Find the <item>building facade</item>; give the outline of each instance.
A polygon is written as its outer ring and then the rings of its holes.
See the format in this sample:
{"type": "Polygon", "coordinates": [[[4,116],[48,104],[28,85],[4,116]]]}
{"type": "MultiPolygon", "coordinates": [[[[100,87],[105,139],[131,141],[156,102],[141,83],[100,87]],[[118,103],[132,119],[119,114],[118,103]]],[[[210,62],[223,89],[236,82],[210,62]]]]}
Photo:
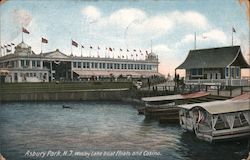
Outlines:
{"type": "Polygon", "coordinates": [[[16,46],[13,54],[9,54],[2,57],[0,57],[0,62],[1,82],[6,82],[10,83],[17,82],[47,82],[56,80],[57,81],[87,80],[92,78],[96,79],[113,77],[116,78],[120,77],[131,78],[146,78],[152,76],[163,76],[158,72],[158,68],[159,64],[158,57],[153,53],[148,54],[145,60],[117,59],[113,58],[87,57],[69,56],[63,53],[57,49],[55,51],[39,54],[35,54],[32,50],[30,46],[23,42],[22,42],[16,46]]]}
{"type": "Polygon", "coordinates": [[[185,78],[185,83],[203,83],[212,84],[217,83],[215,84],[229,85],[238,86],[245,85],[249,85],[247,80],[241,78],[241,69],[250,68],[249,64],[247,63],[242,54],[240,46],[230,46],[228,47],[214,48],[194,50],[191,50],[188,55],[184,62],[179,66],[175,69],[185,69],[186,73],[185,78]]]}

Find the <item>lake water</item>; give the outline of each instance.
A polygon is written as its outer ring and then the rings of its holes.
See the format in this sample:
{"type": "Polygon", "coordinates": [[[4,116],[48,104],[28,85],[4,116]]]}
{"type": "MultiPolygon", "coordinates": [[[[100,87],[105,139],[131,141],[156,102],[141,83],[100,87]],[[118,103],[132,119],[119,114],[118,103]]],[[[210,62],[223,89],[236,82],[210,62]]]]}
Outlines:
{"type": "Polygon", "coordinates": [[[141,159],[184,160],[239,160],[246,156],[246,147],[247,143],[239,142],[212,144],[198,140],[191,133],[187,133],[177,125],[161,125],[157,122],[153,121],[144,120],[144,116],[138,115],[136,110],[132,105],[119,103],[101,102],[41,102],[37,103],[8,103],[0,104],[0,151],[7,160],[38,159],[53,159],[59,160],[80,159],[115,160],[132,159],[136,160],[141,159]],[[63,109],[62,105],[72,106],[72,109],[63,109]]]}

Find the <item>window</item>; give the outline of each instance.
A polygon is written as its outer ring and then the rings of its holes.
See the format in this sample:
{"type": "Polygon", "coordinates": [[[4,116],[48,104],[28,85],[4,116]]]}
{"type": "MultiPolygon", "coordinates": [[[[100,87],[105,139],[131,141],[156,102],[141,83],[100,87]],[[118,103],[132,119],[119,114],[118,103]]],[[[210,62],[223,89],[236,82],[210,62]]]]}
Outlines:
{"type": "Polygon", "coordinates": [[[231,68],[231,77],[234,78],[235,76],[235,74],[234,69],[236,68],[231,68]]]}
{"type": "Polygon", "coordinates": [[[240,68],[238,67],[236,67],[236,77],[239,78],[240,76],[240,68]]]}
{"type": "Polygon", "coordinates": [[[41,61],[38,60],[37,63],[37,67],[41,67],[41,61]]]}
{"type": "Polygon", "coordinates": [[[225,68],[225,76],[228,77],[229,75],[229,68],[225,68]]]}
{"type": "Polygon", "coordinates": [[[81,62],[78,62],[78,68],[81,68],[81,62]]]}
{"type": "Polygon", "coordinates": [[[83,62],[83,68],[86,68],[86,62],[83,62]]]}
{"type": "Polygon", "coordinates": [[[21,61],[21,66],[24,67],[25,66],[24,62],[26,61],[22,60],[21,61]]]}
{"type": "Polygon", "coordinates": [[[194,75],[202,75],[202,69],[200,68],[196,69],[191,69],[191,74],[194,75]]]}
{"type": "Polygon", "coordinates": [[[32,67],[36,67],[36,61],[32,60],[32,67]]]}
{"type": "Polygon", "coordinates": [[[77,63],[75,62],[73,62],[73,68],[76,68],[77,63]]]}
{"type": "Polygon", "coordinates": [[[90,62],[86,62],[87,69],[88,68],[90,68],[90,62]]]}
{"type": "Polygon", "coordinates": [[[26,60],[26,66],[29,66],[30,64],[30,60],[26,60]]]}

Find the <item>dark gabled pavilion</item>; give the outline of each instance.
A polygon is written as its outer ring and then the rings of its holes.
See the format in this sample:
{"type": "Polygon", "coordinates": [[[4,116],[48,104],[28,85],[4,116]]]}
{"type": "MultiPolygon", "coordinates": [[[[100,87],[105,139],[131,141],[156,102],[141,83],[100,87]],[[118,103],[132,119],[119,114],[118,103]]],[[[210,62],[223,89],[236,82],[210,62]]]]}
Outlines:
{"type": "Polygon", "coordinates": [[[244,68],[250,68],[249,64],[247,63],[242,54],[240,46],[231,46],[227,47],[213,48],[206,49],[190,50],[190,51],[187,57],[183,63],[175,69],[185,69],[186,71],[186,80],[204,79],[208,80],[225,79],[241,79],[241,69],[244,68]]]}

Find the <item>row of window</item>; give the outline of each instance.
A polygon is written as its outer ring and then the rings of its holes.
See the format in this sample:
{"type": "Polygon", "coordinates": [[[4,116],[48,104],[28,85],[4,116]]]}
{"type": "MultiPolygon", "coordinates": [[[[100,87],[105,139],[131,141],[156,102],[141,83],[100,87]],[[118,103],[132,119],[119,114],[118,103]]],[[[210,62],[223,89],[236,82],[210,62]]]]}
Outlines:
{"type": "MultiPolygon", "coordinates": [[[[240,68],[238,67],[232,67],[231,70],[231,77],[236,78],[234,77],[238,78],[240,75],[240,68]]],[[[231,68],[226,68],[225,71],[225,76],[228,77],[229,77],[229,69],[231,68]]]]}
{"type": "Polygon", "coordinates": [[[26,67],[30,66],[30,62],[32,65],[32,67],[41,67],[41,61],[37,60],[21,60],[21,67],[26,67]]]}
{"type": "Polygon", "coordinates": [[[84,68],[101,69],[120,69],[135,70],[133,69],[138,70],[156,70],[156,65],[137,64],[128,64],[112,63],[103,63],[99,62],[101,63],[95,62],[73,62],[73,68],[84,68]]]}

